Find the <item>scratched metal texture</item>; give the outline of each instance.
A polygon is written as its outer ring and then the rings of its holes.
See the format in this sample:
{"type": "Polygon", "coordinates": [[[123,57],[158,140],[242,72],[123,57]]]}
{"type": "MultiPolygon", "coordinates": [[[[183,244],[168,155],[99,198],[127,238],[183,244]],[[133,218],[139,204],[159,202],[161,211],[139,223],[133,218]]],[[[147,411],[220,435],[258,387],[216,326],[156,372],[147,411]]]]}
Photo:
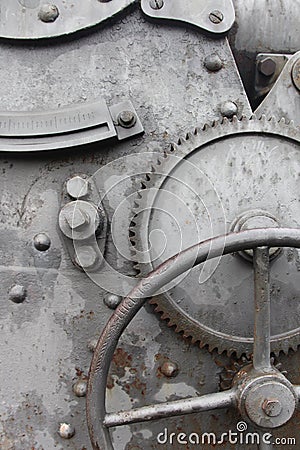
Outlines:
{"type": "MultiPolygon", "coordinates": [[[[0,450],[91,450],[85,419],[85,400],[74,396],[71,385],[83,375],[87,375],[91,357],[87,343],[98,335],[112,312],[103,303],[104,291],[71,263],[65,241],[57,225],[65,180],[75,173],[93,174],[96,170],[119,157],[139,152],[163,151],[169,143],[196,126],[220,117],[219,108],[222,101],[233,100],[238,104],[239,113],[250,114],[250,108],[225,39],[209,39],[196,29],[185,26],[149,23],[137,8],[114,22],[106,23],[89,33],[62,40],[47,41],[37,44],[23,42],[18,44],[2,40],[0,44],[1,78],[0,89],[1,109],[8,112],[54,109],[80,102],[86,103],[102,97],[111,105],[130,97],[145,128],[145,135],[119,144],[103,144],[85,148],[30,155],[1,154],[0,258],[1,262],[0,337],[0,450]],[[204,56],[217,52],[224,62],[224,68],[216,73],[208,73],[203,64],[204,56]],[[33,237],[40,232],[45,232],[51,237],[51,248],[46,252],[38,252],[33,245],[33,237]],[[9,289],[16,284],[23,285],[28,292],[23,304],[14,304],[8,298],[9,289]],[[76,428],[76,435],[70,440],[62,440],[57,432],[59,422],[71,422],[76,428]]],[[[149,305],[140,312],[124,335],[115,356],[107,395],[110,411],[202,393],[216,392],[222,366],[229,363],[225,356],[212,355],[183,340],[158,319],[149,305]],[[180,370],[176,379],[165,379],[159,371],[159,366],[168,358],[178,363],[180,370]]],[[[238,418],[232,412],[225,411],[120,428],[112,432],[116,450],[158,449],[163,447],[156,442],[156,435],[168,426],[169,432],[181,430],[186,432],[223,431],[235,428],[238,418]]],[[[116,252],[109,235],[106,257],[121,273],[134,276],[132,265],[116,252]]],[[[299,382],[296,366],[284,360],[294,382],[299,382]]],[[[125,177],[128,168],[116,164],[114,176],[125,177]]],[[[105,205],[109,220],[113,214],[115,203],[105,205]]],[[[129,180],[126,187],[128,192],[136,190],[136,184],[129,180]]],[[[177,449],[183,446],[165,445],[165,449],[177,449]]],[[[120,238],[128,240],[126,228],[120,238]]]]}

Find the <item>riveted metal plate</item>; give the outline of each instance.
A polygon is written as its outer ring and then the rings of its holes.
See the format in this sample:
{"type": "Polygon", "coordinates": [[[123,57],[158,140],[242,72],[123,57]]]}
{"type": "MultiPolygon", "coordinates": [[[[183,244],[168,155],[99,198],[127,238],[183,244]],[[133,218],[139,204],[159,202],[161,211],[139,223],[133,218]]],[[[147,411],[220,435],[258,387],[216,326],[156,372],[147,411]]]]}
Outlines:
{"type": "Polygon", "coordinates": [[[194,0],[187,2],[183,2],[180,0],[165,0],[161,2],[153,2],[153,4],[147,0],[141,0],[141,5],[144,13],[153,18],[169,19],[181,21],[195,25],[204,30],[214,33],[224,33],[230,30],[235,20],[235,12],[233,4],[231,0],[216,0],[212,1],[202,0],[194,0]]]}
{"type": "Polygon", "coordinates": [[[49,38],[69,34],[96,25],[117,14],[135,1],[133,0],[119,0],[107,1],[101,0],[86,0],[83,2],[79,0],[68,1],[58,0],[53,1],[53,3],[46,0],[12,0],[8,2],[0,0],[0,36],[13,39],[30,39],[49,38]]]}

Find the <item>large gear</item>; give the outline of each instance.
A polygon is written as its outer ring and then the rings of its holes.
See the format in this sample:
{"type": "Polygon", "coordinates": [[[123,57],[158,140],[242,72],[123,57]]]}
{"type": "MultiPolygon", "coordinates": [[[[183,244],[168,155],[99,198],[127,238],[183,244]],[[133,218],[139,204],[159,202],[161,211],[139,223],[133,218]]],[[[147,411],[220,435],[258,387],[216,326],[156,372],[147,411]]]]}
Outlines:
{"type": "MultiPolygon", "coordinates": [[[[196,130],[173,145],[168,153],[161,154],[147,175],[138,194],[131,233],[137,267],[142,277],[158,266],[161,262],[182,249],[214,235],[220,235],[230,231],[240,216],[250,211],[266,212],[266,217],[275,217],[280,227],[300,227],[300,208],[299,191],[300,171],[299,130],[291,123],[253,116],[249,119],[244,117],[239,120],[235,117],[230,121],[226,119],[196,130]]],[[[237,255],[229,255],[217,261],[218,265],[206,267],[201,274],[202,280],[208,278],[204,284],[199,284],[199,269],[195,268],[179,280],[165,292],[158,295],[150,300],[163,319],[168,320],[168,325],[202,347],[207,346],[210,352],[216,348],[220,354],[225,351],[230,355],[251,355],[253,339],[252,264],[237,255]]],[[[287,353],[290,348],[296,350],[300,340],[300,311],[295,302],[297,298],[297,278],[300,268],[300,255],[297,250],[285,249],[272,263],[271,293],[272,297],[271,349],[277,356],[280,351],[287,353]]]]}

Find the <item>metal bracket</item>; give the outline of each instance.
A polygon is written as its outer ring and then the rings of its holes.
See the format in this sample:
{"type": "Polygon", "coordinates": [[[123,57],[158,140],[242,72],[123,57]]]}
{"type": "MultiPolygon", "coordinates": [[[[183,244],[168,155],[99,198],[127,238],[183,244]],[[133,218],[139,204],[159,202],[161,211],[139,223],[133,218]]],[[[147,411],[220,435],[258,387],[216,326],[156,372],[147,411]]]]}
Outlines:
{"type": "Polygon", "coordinates": [[[59,0],[55,0],[53,4],[36,0],[11,0],[8,2],[5,0],[0,0],[0,36],[5,38],[16,39],[33,39],[48,38],[65,35],[87,28],[94,26],[119,13],[131,4],[136,0],[75,0],[69,1],[59,0]]]}
{"type": "Polygon", "coordinates": [[[217,34],[228,32],[231,28],[235,19],[235,12],[232,0],[190,0],[186,3],[181,0],[141,0],[141,6],[144,13],[153,18],[176,20],[189,23],[212,33],[217,34]]]}
{"type": "Polygon", "coordinates": [[[270,92],[259,106],[255,112],[259,116],[264,114],[268,117],[272,117],[277,113],[281,114],[279,118],[284,118],[288,121],[294,121],[295,125],[299,127],[300,111],[300,104],[299,100],[300,90],[297,86],[297,72],[295,69],[300,60],[300,50],[289,58],[270,92]]]}
{"type": "Polygon", "coordinates": [[[137,135],[143,132],[143,127],[131,102],[127,101],[118,104],[108,108],[104,100],[102,99],[95,103],[82,104],[69,108],[65,108],[54,111],[47,112],[21,113],[16,112],[8,113],[0,113],[0,151],[11,152],[26,152],[52,150],[73,147],[116,137],[120,140],[137,135]],[[122,122],[118,123],[116,117],[125,112],[130,113],[133,118],[130,128],[122,122]]]}

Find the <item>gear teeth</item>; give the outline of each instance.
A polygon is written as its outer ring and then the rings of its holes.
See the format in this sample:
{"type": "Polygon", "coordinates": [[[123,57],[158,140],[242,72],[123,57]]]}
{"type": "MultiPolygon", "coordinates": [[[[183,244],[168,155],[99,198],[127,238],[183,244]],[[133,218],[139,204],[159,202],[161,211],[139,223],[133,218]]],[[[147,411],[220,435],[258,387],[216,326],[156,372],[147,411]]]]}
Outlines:
{"type": "MultiPolygon", "coordinates": [[[[137,215],[142,209],[142,205],[146,200],[146,195],[145,190],[150,185],[154,187],[157,179],[162,180],[157,175],[162,175],[156,166],[164,165],[163,175],[167,177],[169,164],[169,155],[174,153],[183,158],[194,150],[210,143],[217,139],[249,132],[260,133],[269,133],[286,137],[297,140],[298,139],[297,130],[293,121],[288,122],[283,118],[280,119],[272,117],[268,118],[264,115],[258,116],[254,113],[250,118],[244,115],[241,117],[233,116],[232,119],[225,118],[213,121],[211,124],[207,123],[200,127],[196,127],[191,133],[187,133],[185,138],[180,138],[177,143],[172,143],[167,151],[162,152],[159,158],[151,166],[151,172],[146,174],[145,178],[141,183],[142,190],[137,192],[137,198],[134,202],[134,214],[137,215]],[[278,130],[278,126],[282,126],[282,130],[278,130]],[[154,173],[156,177],[151,177],[154,173]]],[[[177,319],[172,318],[172,312],[168,312],[166,304],[159,299],[163,296],[158,296],[149,300],[149,303],[153,305],[156,313],[160,314],[161,318],[167,322],[167,327],[174,328],[176,332],[182,334],[183,338],[189,340],[194,344],[198,343],[200,348],[207,348],[209,352],[217,351],[220,356],[225,352],[230,357],[240,357],[245,353],[248,357],[251,353],[248,345],[223,342],[220,338],[209,335],[205,332],[195,330],[194,328],[188,329],[192,326],[181,319],[179,324],[177,324],[177,319]]],[[[288,354],[289,348],[297,352],[298,344],[295,337],[289,342],[277,342],[271,343],[272,352],[278,358],[281,353],[288,354]]],[[[137,233],[134,231],[140,227],[141,220],[138,217],[137,220],[133,220],[130,229],[130,240],[135,243],[137,233]]],[[[134,267],[143,277],[148,271],[147,264],[136,263],[134,267]]],[[[138,253],[133,249],[132,252],[137,257],[138,253]]],[[[249,358],[244,360],[249,363],[249,358]]]]}

